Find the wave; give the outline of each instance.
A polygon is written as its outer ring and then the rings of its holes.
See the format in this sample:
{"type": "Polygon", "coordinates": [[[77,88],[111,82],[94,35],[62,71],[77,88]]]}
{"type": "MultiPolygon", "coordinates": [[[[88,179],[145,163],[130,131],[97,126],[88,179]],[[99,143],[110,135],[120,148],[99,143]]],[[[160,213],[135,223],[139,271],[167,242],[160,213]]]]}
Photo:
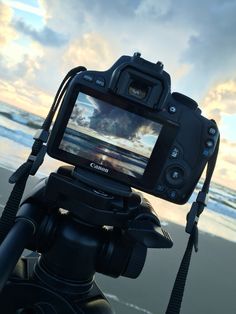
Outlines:
{"type": "Polygon", "coordinates": [[[236,219],[236,204],[229,201],[228,200],[227,198],[222,199],[214,196],[214,191],[210,192],[210,196],[207,207],[210,210],[226,216],[236,219]]]}
{"type": "Polygon", "coordinates": [[[33,140],[32,135],[31,135],[19,130],[13,130],[9,128],[5,127],[4,127],[0,125],[0,135],[11,140],[20,144],[27,147],[31,147],[33,143],[33,140]]]}
{"type": "MultiPolygon", "coordinates": [[[[208,210],[218,213],[231,218],[236,219],[236,191],[234,191],[230,189],[215,183],[212,183],[209,192],[209,197],[207,207],[208,210]]],[[[202,184],[202,182],[199,182],[196,188],[189,201],[190,204],[196,200],[197,193],[201,190],[202,184]]]]}
{"type": "Polygon", "coordinates": [[[33,129],[37,129],[40,128],[44,120],[43,118],[34,114],[24,111],[20,109],[8,106],[1,103],[0,114],[1,115],[6,118],[12,121],[14,121],[20,124],[25,125],[33,129]]]}

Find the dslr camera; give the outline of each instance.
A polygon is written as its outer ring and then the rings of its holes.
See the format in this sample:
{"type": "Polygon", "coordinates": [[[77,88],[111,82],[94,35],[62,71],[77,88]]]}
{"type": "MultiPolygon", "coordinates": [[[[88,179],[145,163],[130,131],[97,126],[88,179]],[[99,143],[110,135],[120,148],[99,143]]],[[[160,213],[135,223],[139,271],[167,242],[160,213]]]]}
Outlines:
{"type": "Polygon", "coordinates": [[[103,72],[86,70],[76,74],[71,82],[63,99],[61,107],[53,127],[48,144],[48,154],[52,157],[78,167],[122,183],[174,203],[183,204],[188,200],[196,185],[206,164],[213,154],[219,136],[219,132],[215,122],[202,116],[197,103],[189,97],[179,93],[171,93],[171,83],[169,74],[163,70],[162,62],[153,63],[141,58],[140,53],[136,53],[132,56],[121,56],[110,69],[103,72]]]}

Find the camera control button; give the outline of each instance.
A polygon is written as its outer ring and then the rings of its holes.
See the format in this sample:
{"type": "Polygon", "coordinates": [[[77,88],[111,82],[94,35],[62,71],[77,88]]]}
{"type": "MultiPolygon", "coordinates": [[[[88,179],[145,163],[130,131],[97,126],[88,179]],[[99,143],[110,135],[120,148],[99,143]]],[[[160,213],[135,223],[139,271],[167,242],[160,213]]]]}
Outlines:
{"type": "Polygon", "coordinates": [[[98,77],[95,82],[96,84],[97,85],[101,87],[104,87],[105,85],[105,79],[102,77],[98,77]]]}
{"type": "Polygon", "coordinates": [[[167,169],[166,174],[166,180],[168,184],[168,185],[173,186],[181,186],[183,184],[184,180],[184,172],[181,168],[177,166],[170,167],[172,168],[167,169]]]}
{"type": "Polygon", "coordinates": [[[165,192],[165,186],[161,184],[158,184],[156,187],[156,191],[159,193],[161,193],[165,192]]]}
{"type": "Polygon", "coordinates": [[[169,199],[174,200],[176,199],[178,195],[177,192],[178,191],[173,190],[169,190],[167,194],[169,199]]]}
{"type": "Polygon", "coordinates": [[[83,79],[89,82],[93,82],[94,77],[92,76],[94,75],[88,74],[84,74],[83,77],[83,79]]]}
{"type": "Polygon", "coordinates": [[[175,106],[171,105],[170,107],[169,105],[168,111],[171,115],[172,114],[176,113],[177,110],[175,106]]]}
{"type": "Polygon", "coordinates": [[[214,146],[214,141],[212,139],[208,139],[205,143],[206,147],[211,148],[214,146]]]}
{"type": "Polygon", "coordinates": [[[211,152],[210,151],[209,149],[205,148],[203,151],[202,155],[204,155],[202,156],[206,158],[209,157],[211,152]]]}
{"type": "Polygon", "coordinates": [[[213,136],[216,135],[217,132],[216,128],[212,127],[211,126],[208,130],[208,134],[213,136]]]}
{"type": "Polygon", "coordinates": [[[179,170],[173,170],[175,171],[171,172],[171,178],[175,180],[176,179],[177,180],[182,176],[181,172],[177,171],[179,170]]]}
{"type": "Polygon", "coordinates": [[[176,147],[173,147],[170,153],[170,158],[173,159],[177,159],[178,158],[180,154],[180,150],[176,147]]]}

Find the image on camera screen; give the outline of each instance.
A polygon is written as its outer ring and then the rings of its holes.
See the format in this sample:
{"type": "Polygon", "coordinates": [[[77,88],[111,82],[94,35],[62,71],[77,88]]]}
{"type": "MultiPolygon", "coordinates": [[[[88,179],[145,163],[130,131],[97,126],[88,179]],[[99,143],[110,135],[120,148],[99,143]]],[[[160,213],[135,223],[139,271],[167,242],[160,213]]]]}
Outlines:
{"type": "Polygon", "coordinates": [[[156,142],[162,129],[162,125],[158,123],[110,104],[80,92],[77,98],[71,115],[59,146],[60,149],[71,154],[81,157],[104,167],[136,178],[140,178],[144,172],[156,142]]]}

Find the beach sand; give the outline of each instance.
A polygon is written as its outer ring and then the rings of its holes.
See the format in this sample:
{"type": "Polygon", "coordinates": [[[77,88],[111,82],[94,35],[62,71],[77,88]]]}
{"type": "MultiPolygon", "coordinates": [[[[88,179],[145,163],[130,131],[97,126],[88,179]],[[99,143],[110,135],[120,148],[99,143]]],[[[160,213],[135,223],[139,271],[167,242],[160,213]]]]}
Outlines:
{"type": "MultiPolygon", "coordinates": [[[[167,226],[165,227],[170,233],[174,242],[173,249],[149,249],[148,254],[144,268],[139,278],[135,279],[121,278],[115,279],[98,274],[96,276],[98,284],[103,292],[107,294],[108,298],[118,314],[146,313],[147,314],[164,314],[166,309],[176,274],[186,246],[188,238],[183,226],[167,221],[167,226]]],[[[184,314],[236,314],[236,243],[224,239],[207,233],[200,232],[199,247],[199,252],[193,254],[185,290],[181,313],[184,314]]],[[[10,171],[0,167],[0,209],[2,210],[12,187],[8,182],[10,171]]],[[[28,192],[37,179],[31,177],[27,190],[28,192]]]]}

